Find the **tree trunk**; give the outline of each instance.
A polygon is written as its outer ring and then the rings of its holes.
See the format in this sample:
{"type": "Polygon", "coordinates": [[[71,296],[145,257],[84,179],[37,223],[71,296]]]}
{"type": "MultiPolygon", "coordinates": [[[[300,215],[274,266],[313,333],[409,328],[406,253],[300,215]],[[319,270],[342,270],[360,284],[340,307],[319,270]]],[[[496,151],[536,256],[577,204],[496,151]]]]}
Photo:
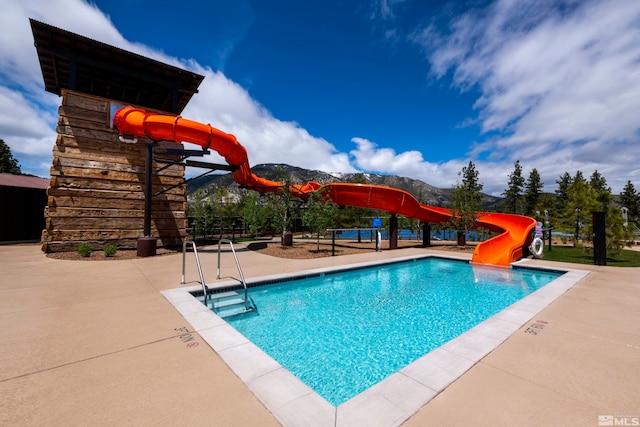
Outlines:
{"type": "Polygon", "coordinates": [[[466,233],[464,230],[460,230],[458,231],[457,232],[457,242],[458,246],[466,246],[466,233]]]}

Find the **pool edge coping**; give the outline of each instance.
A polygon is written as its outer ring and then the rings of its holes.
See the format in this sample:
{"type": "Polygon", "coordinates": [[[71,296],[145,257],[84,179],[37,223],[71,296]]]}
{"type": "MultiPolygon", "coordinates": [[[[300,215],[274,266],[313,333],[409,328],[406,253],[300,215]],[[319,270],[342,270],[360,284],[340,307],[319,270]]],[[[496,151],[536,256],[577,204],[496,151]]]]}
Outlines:
{"type": "MultiPolygon", "coordinates": [[[[553,268],[546,266],[531,266],[536,270],[561,271],[565,274],[482,322],[466,332],[425,355],[337,407],[333,406],[194,297],[191,293],[203,290],[201,286],[188,286],[160,291],[164,296],[202,338],[223,360],[275,417],[285,426],[320,425],[335,426],[359,424],[400,425],[521,328],[546,307],[588,275],[591,271],[568,268],[553,268]]],[[[257,277],[247,282],[254,283],[298,277],[426,258],[441,258],[469,262],[468,258],[427,254],[371,261],[257,277]]],[[[223,288],[237,285],[237,281],[225,281],[209,285],[209,289],[223,288]]],[[[526,267],[528,259],[511,264],[515,267],[526,267]]]]}

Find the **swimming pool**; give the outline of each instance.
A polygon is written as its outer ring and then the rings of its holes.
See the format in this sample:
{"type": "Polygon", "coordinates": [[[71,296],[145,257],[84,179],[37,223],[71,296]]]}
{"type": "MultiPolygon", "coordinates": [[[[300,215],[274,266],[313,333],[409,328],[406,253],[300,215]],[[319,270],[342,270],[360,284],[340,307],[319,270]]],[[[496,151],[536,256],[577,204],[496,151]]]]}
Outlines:
{"type": "Polygon", "coordinates": [[[466,262],[437,258],[425,258],[329,274],[320,274],[306,278],[252,288],[250,294],[258,309],[258,313],[228,318],[227,322],[333,405],[338,406],[429,352],[463,333],[544,285],[559,277],[562,273],[536,270],[514,270],[471,265],[466,262]]]}
{"type": "MultiPolygon", "coordinates": [[[[565,274],[508,307],[464,333],[423,356],[337,407],[331,404],[243,335],[201,303],[195,296],[201,288],[198,284],[160,291],[196,334],[213,349],[216,358],[220,358],[284,426],[315,425],[321,426],[364,425],[396,426],[401,424],[502,343],[533,319],[544,308],[589,274],[588,270],[564,269],[565,274]]],[[[295,273],[276,274],[249,279],[250,284],[269,283],[322,274],[331,274],[337,270],[354,269],[380,265],[383,261],[379,260],[347,265],[300,270],[295,273]]],[[[433,255],[426,254],[392,258],[392,262],[427,258],[433,255]]],[[[215,288],[224,289],[235,286],[237,282],[228,280],[216,283],[215,288]]],[[[524,267],[532,263],[522,260],[514,265],[524,267]]],[[[212,377],[212,388],[218,385],[212,377]]],[[[452,258],[466,259],[452,254],[452,258]]]]}

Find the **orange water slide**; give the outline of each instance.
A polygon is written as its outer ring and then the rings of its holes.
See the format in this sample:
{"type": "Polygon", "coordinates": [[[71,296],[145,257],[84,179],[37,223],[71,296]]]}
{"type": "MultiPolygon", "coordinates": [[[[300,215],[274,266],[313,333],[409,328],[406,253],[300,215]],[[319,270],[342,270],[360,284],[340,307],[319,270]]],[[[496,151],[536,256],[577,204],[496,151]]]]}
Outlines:
{"type": "MultiPolygon", "coordinates": [[[[278,192],[286,184],[259,177],[251,172],[246,149],[238,142],[234,135],[223,132],[210,125],[188,120],[178,116],[159,114],[128,106],[121,108],[115,113],[113,124],[121,134],[149,138],[153,140],[167,140],[197,144],[207,149],[211,148],[224,157],[228,164],[236,168],[232,173],[234,180],[243,187],[261,192],[278,192]]],[[[393,188],[368,184],[334,183],[324,185],[314,182],[309,182],[305,184],[289,186],[293,196],[306,200],[313,192],[323,189],[334,204],[345,205],[380,210],[429,223],[441,224],[451,219],[453,213],[448,209],[420,204],[412,195],[405,191],[393,188]]],[[[482,213],[478,224],[500,235],[479,244],[474,251],[472,263],[506,266],[523,256],[523,248],[530,244],[532,231],[536,223],[534,219],[522,216],[498,213],[482,213]]]]}
{"type": "Polygon", "coordinates": [[[533,231],[536,225],[536,220],[530,217],[519,215],[491,212],[481,214],[478,220],[478,224],[494,232],[501,233],[496,236],[488,240],[477,245],[473,253],[472,262],[480,264],[485,264],[503,266],[507,266],[511,263],[523,257],[525,248],[529,246],[533,240],[533,231]]]}
{"type": "MultiPolygon", "coordinates": [[[[449,221],[452,216],[451,210],[443,208],[420,204],[412,195],[402,190],[387,187],[364,184],[332,183],[324,186],[332,201],[338,204],[382,210],[390,213],[420,220],[425,223],[434,223],[439,224],[449,221]]],[[[490,212],[480,214],[477,224],[499,235],[477,245],[474,251],[472,259],[472,263],[505,266],[523,257],[523,248],[529,246],[532,240],[532,232],[537,222],[532,218],[518,215],[490,212]]]]}
{"type": "MultiPolygon", "coordinates": [[[[229,165],[236,167],[233,173],[234,180],[246,188],[262,192],[276,192],[281,190],[284,184],[259,177],[251,172],[246,149],[238,142],[234,135],[226,133],[210,125],[188,120],[178,116],[166,115],[149,112],[145,110],[128,106],[118,110],[113,119],[113,126],[117,128],[121,135],[128,135],[140,137],[148,137],[154,140],[168,140],[178,142],[187,142],[199,145],[206,149],[210,148],[216,151],[226,160],[229,165]]],[[[295,197],[308,198],[309,194],[319,189],[321,185],[313,181],[303,185],[295,185],[290,189],[295,197]]]]}

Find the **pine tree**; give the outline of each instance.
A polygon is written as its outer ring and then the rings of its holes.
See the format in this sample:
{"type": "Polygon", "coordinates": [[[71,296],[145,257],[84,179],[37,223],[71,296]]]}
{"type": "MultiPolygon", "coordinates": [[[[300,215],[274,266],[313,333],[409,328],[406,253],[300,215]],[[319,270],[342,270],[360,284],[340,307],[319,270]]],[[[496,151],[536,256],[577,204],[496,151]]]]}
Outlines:
{"type": "Polygon", "coordinates": [[[615,205],[613,195],[610,188],[607,184],[605,177],[595,170],[590,178],[589,184],[596,193],[596,199],[599,204],[599,210],[605,212],[606,246],[612,255],[616,254],[631,238],[630,230],[624,227],[624,221],[620,207],[615,205]]]}
{"type": "Polygon", "coordinates": [[[615,256],[625,245],[629,245],[632,237],[630,228],[624,226],[624,221],[620,207],[613,204],[606,210],[605,222],[606,232],[606,245],[608,253],[615,256]]]}
{"type": "Polygon", "coordinates": [[[541,178],[536,168],[534,168],[530,173],[527,181],[525,187],[525,214],[527,215],[534,216],[537,208],[541,200],[542,190],[544,186],[542,182],[541,183],[541,178]]]}
{"type": "Polygon", "coordinates": [[[609,208],[613,200],[613,196],[611,192],[611,188],[607,184],[606,180],[596,169],[591,176],[589,181],[589,185],[594,189],[597,194],[597,199],[600,204],[600,210],[606,212],[609,208]]]}
{"type": "Polygon", "coordinates": [[[0,173],[18,174],[22,173],[19,165],[17,160],[13,156],[11,152],[10,147],[0,138],[0,173]]]}
{"type": "Polygon", "coordinates": [[[597,193],[586,181],[581,171],[577,171],[572,183],[567,190],[567,203],[564,214],[564,224],[565,229],[574,230],[574,235],[576,240],[580,240],[585,235],[588,240],[591,235],[591,212],[598,210],[599,204],[597,197],[597,193]]]}
{"type": "Polygon", "coordinates": [[[607,184],[605,177],[600,174],[597,169],[591,175],[589,183],[598,193],[611,192],[611,188],[607,184]]]}
{"type": "Polygon", "coordinates": [[[474,163],[470,161],[466,167],[463,167],[461,172],[462,178],[462,186],[466,189],[471,201],[474,205],[472,206],[479,209],[482,197],[481,192],[483,188],[483,184],[479,183],[478,179],[479,173],[475,167],[474,163]]]}
{"type": "Polygon", "coordinates": [[[478,178],[479,174],[472,161],[458,173],[462,176],[462,180],[454,186],[453,197],[451,207],[453,215],[448,225],[458,231],[458,244],[462,246],[466,245],[466,233],[475,226],[478,218],[481,205],[483,184],[479,183],[478,178]]]}
{"type": "Polygon", "coordinates": [[[565,211],[568,199],[568,194],[567,194],[569,187],[573,184],[573,179],[567,171],[555,182],[559,187],[555,190],[556,196],[556,210],[557,216],[561,217],[565,215],[565,211]]]}
{"type": "Polygon", "coordinates": [[[518,159],[514,164],[514,170],[509,176],[508,189],[503,194],[506,198],[506,203],[507,211],[516,214],[518,213],[523,187],[525,183],[525,179],[522,175],[522,168],[518,159]]]}
{"type": "Polygon", "coordinates": [[[632,182],[629,180],[625,186],[622,193],[620,193],[620,203],[622,207],[626,207],[628,210],[628,219],[632,221],[638,221],[640,217],[640,196],[637,192],[632,182]]]}

